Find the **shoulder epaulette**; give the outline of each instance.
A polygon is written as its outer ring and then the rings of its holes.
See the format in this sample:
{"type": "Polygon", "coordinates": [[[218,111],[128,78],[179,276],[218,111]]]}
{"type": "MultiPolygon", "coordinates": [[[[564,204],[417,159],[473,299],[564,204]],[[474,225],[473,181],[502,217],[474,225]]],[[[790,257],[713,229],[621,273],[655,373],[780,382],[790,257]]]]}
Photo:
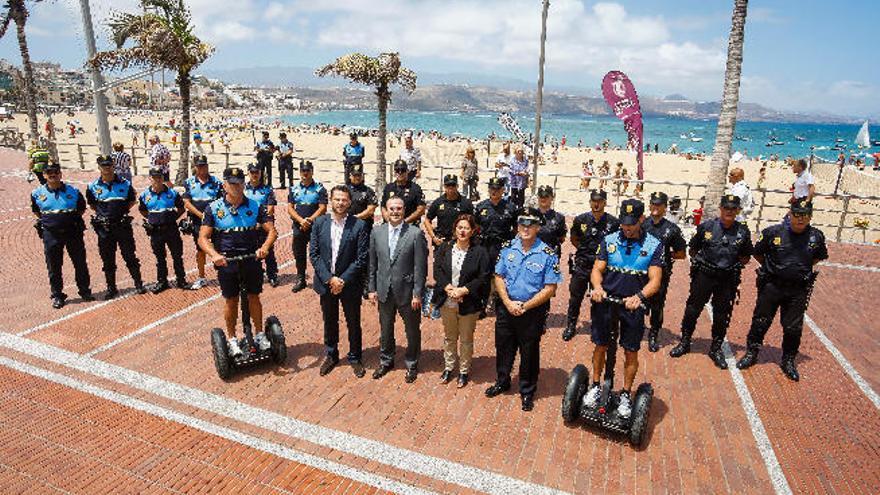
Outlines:
{"type": "Polygon", "coordinates": [[[551,255],[555,255],[556,253],[554,249],[548,245],[545,245],[543,248],[543,252],[546,254],[551,255]]]}

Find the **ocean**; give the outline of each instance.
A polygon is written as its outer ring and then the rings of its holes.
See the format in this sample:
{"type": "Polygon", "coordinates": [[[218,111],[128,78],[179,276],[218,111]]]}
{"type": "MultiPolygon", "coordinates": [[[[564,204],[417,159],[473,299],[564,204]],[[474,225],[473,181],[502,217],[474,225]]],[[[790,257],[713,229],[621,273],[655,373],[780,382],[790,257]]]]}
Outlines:
{"type": "MultiPolygon", "coordinates": [[[[829,161],[835,161],[839,151],[832,150],[839,138],[847,148],[846,154],[857,151],[854,141],[860,125],[805,123],[778,123],[737,121],[733,149],[754,157],[776,154],[780,156],[807,157],[811,146],[815,146],[815,155],[829,161]],[[766,146],[773,137],[783,145],[766,146]],[[796,136],[801,137],[804,141],[795,140],[796,136]]],[[[446,135],[457,134],[482,139],[493,132],[500,137],[509,135],[497,122],[497,115],[482,113],[391,111],[387,114],[389,131],[406,129],[425,130],[436,130],[446,135]]],[[[711,153],[715,138],[716,120],[696,120],[668,117],[644,117],[644,143],[657,144],[661,150],[666,150],[675,144],[679,152],[711,153]]],[[[585,146],[594,146],[609,138],[613,145],[625,146],[626,137],[622,122],[613,116],[544,115],[542,119],[542,136],[551,136],[559,140],[565,135],[569,147],[576,146],[580,139],[585,146]]],[[[284,115],[281,119],[292,124],[322,124],[375,128],[379,125],[376,111],[357,111],[328,111],[304,114],[284,115]]],[[[520,127],[527,134],[534,131],[534,115],[514,115],[520,127]]],[[[860,153],[880,153],[880,147],[874,146],[860,153]]],[[[872,140],[880,139],[880,129],[876,129],[872,140]]]]}

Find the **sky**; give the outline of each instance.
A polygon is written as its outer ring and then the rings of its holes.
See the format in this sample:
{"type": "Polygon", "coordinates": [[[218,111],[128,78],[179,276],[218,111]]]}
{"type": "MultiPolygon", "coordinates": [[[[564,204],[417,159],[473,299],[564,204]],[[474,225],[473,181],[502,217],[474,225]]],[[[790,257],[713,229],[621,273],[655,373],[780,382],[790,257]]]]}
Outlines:
{"type": "MultiPolygon", "coordinates": [[[[353,50],[375,55],[384,51],[399,51],[404,65],[421,72],[490,75],[536,82],[541,16],[541,0],[186,0],[192,11],[197,35],[217,48],[214,56],[203,66],[206,70],[280,66],[315,68],[353,50]]],[[[640,93],[655,96],[681,94],[695,100],[716,101],[721,98],[733,1],[729,0],[618,0],[614,1],[552,0],[549,11],[545,74],[547,88],[571,88],[598,96],[602,76],[611,69],[627,72],[640,93]]],[[[746,24],[741,100],[782,110],[825,113],[880,119],[880,56],[876,35],[880,0],[751,0],[746,24]]],[[[56,0],[32,5],[27,30],[32,60],[60,62],[65,67],[81,67],[86,57],[78,0],[56,0]]],[[[100,49],[110,47],[105,21],[113,10],[135,12],[139,7],[137,0],[90,0],[100,49]]],[[[0,57],[19,65],[21,61],[13,29],[0,42],[0,57]]]]}

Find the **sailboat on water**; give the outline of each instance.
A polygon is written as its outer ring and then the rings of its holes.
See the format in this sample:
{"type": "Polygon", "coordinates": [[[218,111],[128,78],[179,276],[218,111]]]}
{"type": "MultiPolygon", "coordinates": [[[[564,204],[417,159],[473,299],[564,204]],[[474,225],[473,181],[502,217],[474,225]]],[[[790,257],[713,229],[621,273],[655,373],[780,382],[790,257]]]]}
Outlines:
{"type": "Polygon", "coordinates": [[[858,132],[854,142],[861,148],[867,148],[871,147],[870,135],[869,134],[868,121],[865,121],[858,132]]]}

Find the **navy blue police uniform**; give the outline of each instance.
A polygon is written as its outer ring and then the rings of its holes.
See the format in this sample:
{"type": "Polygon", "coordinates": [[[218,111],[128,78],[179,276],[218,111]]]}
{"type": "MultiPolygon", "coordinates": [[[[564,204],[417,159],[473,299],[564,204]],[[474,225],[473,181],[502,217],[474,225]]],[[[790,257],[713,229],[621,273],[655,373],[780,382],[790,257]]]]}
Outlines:
{"type": "MultiPolygon", "coordinates": [[[[196,176],[192,176],[186,179],[184,186],[184,192],[182,198],[190,201],[193,206],[200,212],[204,213],[209,204],[217,199],[222,197],[224,193],[222,181],[216,177],[209,174],[208,178],[204,183],[196,176]]],[[[193,239],[197,250],[201,250],[198,245],[199,230],[202,223],[202,219],[189,212],[189,218],[193,225],[193,239]]]]}
{"type": "MultiPolygon", "coordinates": [[[[401,197],[404,203],[404,219],[413,214],[419,206],[424,206],[426,203],[423,191],[419,185],[410,179],[407,179],[406,184],[400,185],[395,181],[386,185],[383,191],[381,204],[384,209],[387,201],[390,197],[401,197]]],[[[411,223],[418,225],[420,219],[417,219],[411,223]]]]}
{"type": "MultiPolygon", "coordinates": [[[[454,199],[448,199],[445,193],[432,202],[427,211],[426,215],[427,221],[437,220],[437,225],[434,229],[435,236],[447,240],[452,239],[454,223],[460,214],[473,214],[474,208],[470,200],[458,193],[454,199]]],[[[444,185],[453,185],[457,186],[457,177],[454,175],[447,175],[444,179],[444,185]]]]}
{"type": "MultiPolygon", "coordinates": [[[[497,261],[502,245],[513,239],[516,234],[516,222],[518,209],[510,200],[503,198],[496,204],[492,203],[491,199],[487,198],[477,204],[475,212],[476,221],[480,227],[479,238],[480,243],[486,248],[490,259],[493,263],[497,261]]],[[[489,189],[504,189],[505,180],[501,178],[490,178],[489,183],[489,189]]]]}
{"type": "Polygon", "coordinates": [[[132,224],[132,218],[129,214],[130,207],[136,202],[136,194],[132,185],[126,180],[114,175],[113,180],[109,183],[103,181],[100,177],[87,186],[86,195],[87,204],[96,210],[91,222],[97,235],[99,251],[102,262],[109,298],[117,294],[116,282],[116,252],[118,248],[136,287],[142,292],[143,286],[139,260],[137,256],[132,224]]]}
{"type": "MultiPolygon", "coordinates": [[[[323,185],[313,179],[310,184],[306,185],[301,181],[290,189],[288,201],[299,215],[304,218],[311,216],[318,210],[320,206],[328,204],[328,193],[323,185]]],[[[307,250],[311,235],[311,229],[303,232],[297,223],[293,221],[292,230],[292,246],[298,280],[294,285],[294,289],[305,287],[305,276],[308,256],[307,250]]],[[[306,165],[301,164],[301,169],[306,165]]]]}
{"type": "MultiPolygon", "coordinates": [[[[245,184],[244,195],[256,201],[260,205],[265,207],[270,205],[275,206],[277,203],[273,189],[268,185],[261,183],[255,187],[249,182],[245,184]]],[[[265,259],[266,271],[266,276],[273,285],[277,285],[278,269],[278,264],[273,245],[265,259]]],[[[263,241],[267,234],[263,231],[263,241]]]]}
{"type": "MultiPolygon", "coordinates": [[[[570,296],[567,313],[566,329],[563,334],[563,339],[569,340],[575,336],[584,298],[590,287],[590,280],[592,269],[598,254],[601,242],[610,234],[619,231],[620,223],[616,217],[604,211],[598,219],[589,211],[575,217],[570,232],[572,241],[577,240],[578,244],[575,252],[569,259],[569,268],[571,279],[569,288],[570,296]]],[[[594,191],[595,199],[605,200],[604,191],[594,191]]]]}
{"type": "Polygon", "coordinates": [[[273,142],[268,137],[256,144],[256,158],[266,182],[272,188],[272,164],[273,154],[276,148],[273,142]]]}
{"type": "MultiPolygon", "coordinates": [[[[85,225],[82,216],[86,208],[85,198],[75,187],[62,182],[58,189],[52,189],[47,185],[42,185],[31,192],[31,210],[40,217],[37,226],[43,241],[45,258],[54,307],[62,307],[67,297],[63,292],[63,280],[62,276],[63,254],[65,248],[74,266],[76,283],[80,296],[91,301],[90,278],[86,258],[86,253],[83,236],[85,225]]],[[[51,163],[46,169],[47,172],[58,166],[51,163]]]]}
{"type": "MultiPolygon", "coordinates": [[[[352,171],[352,166],[357,165],[362,165],[365,152],[363,144],[359,143],[359,142],[353,147],[349,141],[343,148],[343,158],[345,184],[350,186],[351,184],[350,178],[352,171]]],[[[350,137],[357,137],[353,133],[350,137]]]]}
{"type": "MultiPolygon", "coordinates": [[[[203,225],[213,228],[212,240],[215,250],[228,258],[256,252],[264,242],[265,238],[263,224],[271,220],[266,213],[266,208],[253,199],[245,197],[243,203],[237,206],[230,204],[225,197],[214,201],[206,208],[203,225]]],[[[223,297],[228,299],[238,297],[243,285],[248,294],[260,294],[262,290],[263,274],[261,261],[252,257],[241,261],[230,262],[225,266],[217,267],[218,279],[223,297]]]]}
{"type": "MultiPolygon", "coordinates": [[[[813,268],[814,263],[829,258],[824,235],[821,230],[809,225],[801,234],[793,232],[789,223],[774,225],[763,230],[755,246],[754,255],[763,258],[757,279],[758,293],[750,329],[747,340],[747,354],[737,365],[741,368],[746,368],[754,364],[767,332],[778,309],[783,332],[782,345],[782,367],[785,375],[794,380],[800,379],[793,361],[799,350],[805,313],[817,273],[813,268]]],[[[804,199],[792,205],[792,214],[812,214],[812,205],[804,199]]]]}
{"type": "Polygon", "coordinates": [[[278,158],[279,180],[279,188],[285,189],[288,184],[292,187],[293,185],[293,156],[284,156],[282,155],[290,151],[295,151],[293,142],[286,140],[281,140],[277,146],[277,150],[281,153],[278,158]]]}
{"type": "Polygon", "coordinates": [[[551,208],[541,214],[544,218],[544,223],[538,233],[538,236],[542,241],[553,249],[557,257],[561,258],[561,244],[564,240],[567,234],[567,228],[565,216],[551,208]]]}
{"type": "MultiPolygon", "coordinates": [[[[548,302],[527,311],[519,316],[513,316],[501,302],[496,305],[496,319],[495,332],[497,385],[506,390],[510,386],[512,366],[518,349],[520,354],[519,381],[519,390],[525,404],[526,398],[530,401],[537,389],[537,382],[540,369],[540,341],[545,329],[550,304],[548,302]]],[[[509,297],[512,301],[525,302],[531,299],[547,285],[559,284],[563,279],[559,267],[559,260],[554,250],[538,238],[529,250],[525,251],[519,238],[516,238],[502,248],[494,270],[495,274],[503,279],[509,297]]]]}
{"type": "MultiPolygon", "coordinates": [[[[156,260],[157,279],[158,287],[168,287],[168,269],[166,261],[166,251],[171,254],[172,263],[177,285],[182,288],[186,286],[186,275],[183,258],[183,242],[176,223],[184,208],[182,197],[177,191],[162,184],[157,192],[150,187],[141,193],[139,200],[139,210],[147,217],[144,226],[150,239],[151,248],[156,260]]],[[[160,169],[154,169],[158,176],[163,175],[160,169]]],[[[154,170],[149,173],[153,176],[154,170]]]]}
{"type": "MultiPolygon", "coordinates": [[[[688,246],[692,254],[690,290],[681,324],[681,342],[669,352],[672,357],[678,357],[689,352],[691,340],[698,318],[704,307],[711,299],[713,316],[711,329],[712,341],[709,354],[716,366],[725,370],[727,365],[721,349],[727,330],[741,279],[741,273],[743,266],[741,259],[750,257],[753,250],[750,231],[746,225],[735,221],[726,229],[720,219],[716,218],[700,223],[688,246]]],[[[721,207],[738,208],[740,204],[739,196],[726,195],[722,197],[721,207]]]]}

